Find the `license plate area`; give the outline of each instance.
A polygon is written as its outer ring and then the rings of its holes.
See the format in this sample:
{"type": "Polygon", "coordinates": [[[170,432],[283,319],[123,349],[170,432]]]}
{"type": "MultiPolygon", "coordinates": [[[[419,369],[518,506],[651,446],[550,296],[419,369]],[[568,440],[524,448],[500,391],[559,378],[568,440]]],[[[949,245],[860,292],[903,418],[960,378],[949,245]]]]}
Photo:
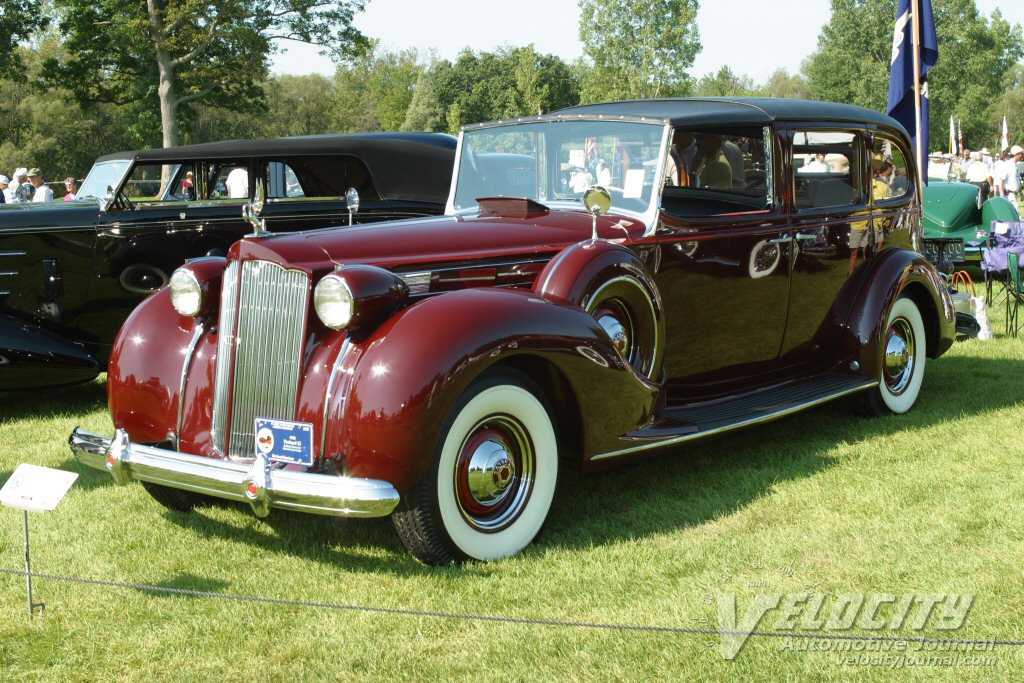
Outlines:
{"type": "Polygon", "coordinates": [[[941,261],[947,261],[955,263],[961,262],[965,260],[963,240],[958,238],[944,238],[940,239],[925,239],[922,252],[933,264],[937,264],[941,261]]]}
{"type": "Polygon", "coordinates": [[[254,454],[261,454],[271,462],[297,465],[309,467],[313,466],[313,426],[309,423],[297,422],[257,417],[254,421],[255,431],[254,454]]]}

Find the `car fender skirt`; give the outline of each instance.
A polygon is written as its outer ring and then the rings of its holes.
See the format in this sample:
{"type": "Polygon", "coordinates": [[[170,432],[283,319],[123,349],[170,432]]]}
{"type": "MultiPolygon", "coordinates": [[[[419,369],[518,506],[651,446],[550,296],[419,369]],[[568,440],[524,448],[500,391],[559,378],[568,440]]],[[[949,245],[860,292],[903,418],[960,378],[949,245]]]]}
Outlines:
{"type": "Polygon", "coordinates": [[[98,376],[100,363],[80,346],[45,330],[6,315],[0,315],[0,390],[14,390],[86,382],[98,376]]]}
{"type": "MultiPolygon", "coordinates": [[[[328,422],[326,454],[344,454],[347,475],[390,481],[402,493],[423,477],[442,425],[451,408],[473,380],[488,368],[505,363],[539,373],[541,368],[563,393],[562,401],[577,401],[578,411],[569,410],[565,413],[591,416],[585,425],[564,425],[568,432],[582,435],[582,452],[599,452],[623,434],[649,422],[658,387],[633,371],[620,357],[597,322],[578,307],[551,300],[529,291],[480,288],[459,291],[428,298],[392,317],[361,345],[361,355],[351,374],[350,391],[342,407],[332,407],[328,422]]],[[[565,406],[553,405],[556,412],[565,406]]]]}

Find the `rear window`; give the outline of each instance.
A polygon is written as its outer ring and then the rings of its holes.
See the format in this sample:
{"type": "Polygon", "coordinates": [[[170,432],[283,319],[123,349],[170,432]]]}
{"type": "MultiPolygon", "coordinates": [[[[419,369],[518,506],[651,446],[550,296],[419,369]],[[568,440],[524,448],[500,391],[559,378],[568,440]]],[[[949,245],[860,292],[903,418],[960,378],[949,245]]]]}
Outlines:
{"type": "Polygon", "coordinates": [[[860,199],[860,180],[856,169],[860,168],[855,134],[847,132],[819,131],[797,131],[794,136],[793,153],[795,200],[798,209],[851,206],[860,199]]]}
{"type": "Polygon", "coordinates": [[[268,197],[282,199],[338,199],[343,197],[349,188],[356,188],[362,201],[379,201],[381,197],[371,178],[368,168],[359,158],[346,155],[329,156],[311,156],[277,159],[267,162],[267,179],[268,197]]]}

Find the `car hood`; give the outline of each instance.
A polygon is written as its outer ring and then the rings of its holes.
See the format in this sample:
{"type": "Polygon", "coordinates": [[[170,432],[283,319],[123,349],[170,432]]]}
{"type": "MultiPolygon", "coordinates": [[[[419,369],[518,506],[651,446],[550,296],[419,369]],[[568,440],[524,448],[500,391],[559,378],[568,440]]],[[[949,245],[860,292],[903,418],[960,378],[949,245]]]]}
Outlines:
{"type": "Polygon", "coordinates": [[[9,204],[0,205],[0,231],[42,228],[55,229],[91,227],[97,223],[100,212],[97,202],[89,200],[63,202],[59,201],[43,203],[9,204]]]}
{"type": "Polygon", "coordinates": [[[925,231],[944,233],[955,232],[978,223],[980,219],[980,213],[977,206],[979,187],[965,183],[944,183],[932,182],[925,188],[923,206],[925,231]]]}
{"type": "MultiPolygon", "coordinates": [[[[243,259],[257,258],[308,271],[345,264],[368,264],[400,269],[423,263],[444,262],[545,254],[549,255],[567,246],[591,238],[593,220],[583,210],[575,211],[555,211],[515,216],[482,213],[465,216],[444,216],[330,229],[258,238],[246,238],[232,249],[232,256],[243,259]]],[[[636,218],[606,214],[598,219],[598,237],[619,241],[637,238],[644,234],[644,224],[636,218]]]]}

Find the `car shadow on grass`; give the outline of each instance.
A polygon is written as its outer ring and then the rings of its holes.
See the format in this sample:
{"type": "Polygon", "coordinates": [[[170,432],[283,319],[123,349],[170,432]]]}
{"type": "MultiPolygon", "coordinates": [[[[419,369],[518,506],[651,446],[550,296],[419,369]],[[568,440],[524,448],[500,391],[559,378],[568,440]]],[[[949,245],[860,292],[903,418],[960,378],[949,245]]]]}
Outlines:
{"type": "Polygon", "coordinates": [[[105,380],[97,379],[85,384],[18,392],[0,392],[0,423],[23,419],[46,419],[89,412],[105,408],[107,403],[105,380]]]}
{"type": "MultiPolygon", "coordinates": [[[[582,549],[688,528],[730,515],[769,493],[779,483],[814,476],[837,463],[834,448],[841,443],[853,444],[908,430],[927,429],[938,424],[1012,406],[1019,401],[1017,386],[1005,378],[1022,376],[1024,361],[959,357],[929,362],[924,389],[915,409],[906,415],[867,419],[853,414],[851,401],[837,401],[771,424],[759,426],[673,452],[666,451],[633,466],[585,476],[565,471],[545,528],[525,554],[542,553],[555,548],[582,549]]],[[[387,519],[341,519],[281,511],[249,524],[226,523],[204,514],[202,507],[195,513],[165,512],[167,521],[205,536],[220,538],[355,571],[385,571],[399,575],[436,574],[439,570],[423,566],[408,555],[387,519]]],[[[488,575],[502,569],[483,563],[469,563],[439,571],[454,574],[488,575]]],[[[247,505],[219,503],[249,514],[247,505]]]]}

